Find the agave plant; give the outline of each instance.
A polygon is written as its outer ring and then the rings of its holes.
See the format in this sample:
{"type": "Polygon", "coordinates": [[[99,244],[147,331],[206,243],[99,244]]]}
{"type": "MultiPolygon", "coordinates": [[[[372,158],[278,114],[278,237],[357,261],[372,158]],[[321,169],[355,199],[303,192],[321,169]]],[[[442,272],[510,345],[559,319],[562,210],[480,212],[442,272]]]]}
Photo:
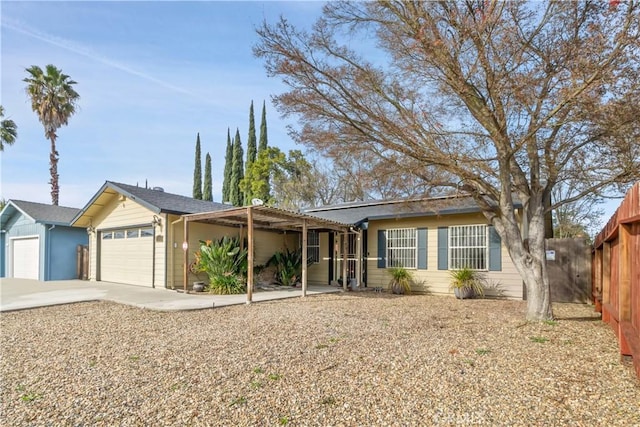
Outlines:
{"type": "Polygon", "coordinates": [[[216,294],[235,294],[244,293],[246,289],[246,283],[245,279],[247,271],[247,249],[241,249],[239,239],[226,236],[221,239],[214,241],[209,240],[200,242],[200,249],[196,254],[196,261],[194,267],[194,271],[204,272],[208,275],[209,279],[208,291],[216,294]]]}
{"type": "Polygon", "coordinates": [[[272,265],[276,267],[276,282],[284,286],[293,286],[301,276],[302,272],[302,253],[301,249],[291,251],[287,249],[283,252],[276,252],[267,263],[267,265],[272,265]]]}

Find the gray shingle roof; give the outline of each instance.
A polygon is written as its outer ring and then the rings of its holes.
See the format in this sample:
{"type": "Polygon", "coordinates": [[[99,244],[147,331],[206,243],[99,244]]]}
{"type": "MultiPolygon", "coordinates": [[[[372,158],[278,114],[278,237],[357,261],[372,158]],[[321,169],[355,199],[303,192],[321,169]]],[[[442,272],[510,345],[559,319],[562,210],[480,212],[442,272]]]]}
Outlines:
{"type": "Polygon", "coordinates": [[[382,201],[376,200],[341,204],[308,209],[304,212],[323,218],[350,224],[359,225],[368,220],[398,218],[421,216],[433,216],[476,212],[480,212],[479,205],[470,197],[442,197],[440,198],[405,200],[398,200],[382,201]]]}
{"type": "Polygon", "coordinates": [[[135,200],[140,201],[157,208],[162,212],[176,214],[182,214],[206,212],[225,209],[229,209],[231,206],[213,202],[194,199],[193,198],[152,189],[144,188],[116,182],[107,181],[106,184],[135,200]]]}
{"type": "Polygon", "coordinates": [[[25,214],[32,218],[37,222],[47,224],[66,225],[70,225],[71,221],[80,211],[80,209],[68,207],[51,205],[19,200],[10,200],[10,203],[25,214]]]}

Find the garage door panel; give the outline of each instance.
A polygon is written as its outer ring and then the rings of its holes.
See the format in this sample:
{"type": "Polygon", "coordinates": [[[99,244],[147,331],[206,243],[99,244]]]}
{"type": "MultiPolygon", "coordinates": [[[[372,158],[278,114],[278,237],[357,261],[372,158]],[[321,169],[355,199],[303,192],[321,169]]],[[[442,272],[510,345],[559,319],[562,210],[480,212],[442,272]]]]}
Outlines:
{"type": "Polygon", "coordinates": [[[102,239],[100,251],[100,280],[144,286],[152,286],[152,272],[153,238],[149,237],[138,237],[136,238],[102,239]]]}
{"type": "Polygon", "coordinates": [[[39,240],[38,236],[33,238],[15,239],[12,242],[12,274],[14,278],[39,279],[39,240]]]}

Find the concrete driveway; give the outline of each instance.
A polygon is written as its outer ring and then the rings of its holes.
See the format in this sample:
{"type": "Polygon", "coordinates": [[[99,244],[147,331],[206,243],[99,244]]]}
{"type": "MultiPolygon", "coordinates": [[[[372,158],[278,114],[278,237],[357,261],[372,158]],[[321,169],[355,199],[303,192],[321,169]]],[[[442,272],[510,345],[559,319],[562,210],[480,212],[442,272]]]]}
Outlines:
{"type": "MultiPolygon", "coordinates": [[[[77,280],[44,282],[35,280],[25,279],[1,278],[0,283],[0,312],[87,301],[104,300],[159,311],[194,310],[246,303],[246,295],[232,295],[186,294],[162,288],[150,288],[106,282],[90,282],[77,280]]],[[[296,297],[302,297],[302,289],[292,288],[285,288],[281,290],[253,292],[253,302],[296,297]]],[[[307,295],[331,292],[341,292],[340,288],[325,286],[309,286],[307,295]]]]}

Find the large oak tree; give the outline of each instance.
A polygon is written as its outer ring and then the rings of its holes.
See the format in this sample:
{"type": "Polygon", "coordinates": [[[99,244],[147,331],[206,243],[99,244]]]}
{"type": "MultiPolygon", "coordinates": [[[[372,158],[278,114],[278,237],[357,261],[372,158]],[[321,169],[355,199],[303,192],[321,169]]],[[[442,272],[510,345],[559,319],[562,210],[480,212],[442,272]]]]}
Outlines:
{"type": "Polygon", "coordinates": [[[526,286],[528,303],[527,319],[536,320],[552,318],[548,276],[545,264],[544,213],[590,194],[614,191],[640,177],[640,84],[639,7],[637,1],[507,2],[469,0],[457,2],[396,1],[328,3],[312,30],[297,30],[283,18],[275,24],[266,23],[258,29],[260,40],[253,52],[264,59],[268,75],[281,77],[289,89],[274,100],[281,113],[298,118],[301,126],[291,132],[294,139],[334,158],[360,159],[372,155],[400,173],[411,174],[430,186],[466,192],[474,197],[487,219],[497,230],[526,286]],[[546,204],[555,185],[566,182],[574,182],[572,197],[546,204]],[[516,200],[523,204],[523,210],[513,208],[516,200]]]}

